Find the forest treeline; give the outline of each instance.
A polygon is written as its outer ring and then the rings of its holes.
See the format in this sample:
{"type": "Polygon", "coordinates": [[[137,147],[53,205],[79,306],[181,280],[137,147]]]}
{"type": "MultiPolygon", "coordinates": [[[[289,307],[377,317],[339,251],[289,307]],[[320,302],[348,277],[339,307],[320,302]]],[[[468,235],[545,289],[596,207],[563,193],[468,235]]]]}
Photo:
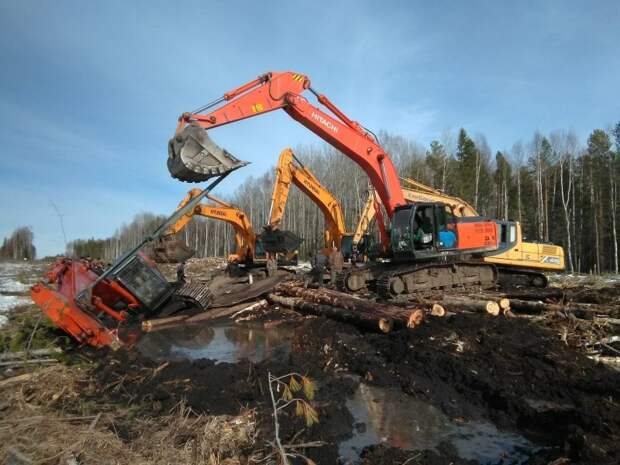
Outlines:
{"type": "MultiPolygon", "coordinates": [[[[593,130],[586,141],[579,141],[573,131],[555,131],[546,135],[535,133],[529,141],[516,143],[508,150],[493,151],[483,135],[472,136],[462,129],[457,132],[446,131],[439,140],[433,140],[428,148],[401,136],[383,132],[379,134],[379,139],[392,158],[401,176],[411,178],[465,199],[483,216],[521,221],[525,238],[531,241],[553,242],[564,247],[568,271],[589,272],[618,272],[619,260],[618,216],[620,169],[620,122],[614,128],[593,130]]],[[[341,202],[348,229],[354,229],[367,196],[368,181],[362,169],[329,145],[298,146],[294,150],[296,155],[341,202]]],[[[143,234],[155,228],[164,218],[148,213],[141,213],[131,224],[122,226],[113,237],[99,240],[78,240],[69,244],[69,253],[103,258],[110,260],[139,241],[143,234]]],[[[290,194],[282,227],[293,231],[305,239],[300,250],[302,256],[321,247],[323,220],[320,210],[294,187],[290,194]]],[[[195,219],[177,236],[198,252],[197,256],[226,256],[232,252],[234,245],[232,228],[220,221],[195,219]]],[[[261,176],[247,178],[228,199],[247,213],[258,232],[267,223],[275,170],[270,170],[261,176]]]]}
{"type": "Polygon", "coordinates": [[[0,260],[32,260],[36,258],[36,249],[34,245],[34,235],[32,229],[29,227],[19,227],[13,231],[10,236],[4,238],[2,245],[0,248],[0,260]]]}

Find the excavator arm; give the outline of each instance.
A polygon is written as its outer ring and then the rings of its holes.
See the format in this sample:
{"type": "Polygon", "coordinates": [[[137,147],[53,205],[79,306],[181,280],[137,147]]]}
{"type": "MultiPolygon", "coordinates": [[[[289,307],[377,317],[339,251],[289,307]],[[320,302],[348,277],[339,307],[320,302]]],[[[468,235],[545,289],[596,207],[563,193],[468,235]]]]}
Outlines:
{"type": "Polygon", "coordinates": [[[269,222],[268,226],[274,229],[279,227],[283,216],[291,185],[294,184],[318,206],[324,215],[326,228],[324,234],[325,248],[329,249],[334,246],[341,250],[342,239],[346,233],[344,217],[340,204],[333,194],[324,187],[307,167],[298,160],[291,149],[287,148],[281,152],[276,169],[276,177],[272,196],[269,222]]]}
{"type": "Polygon", "coordinates": [[[219,157],[222,151],[208,137],[204,131],[198,133],[197,128],[210,129],[279,109],[283,109],[290,116],[350,158],[365,171],[378,194],[390,219],[393,215],[395,208],[405,204],[397,172],[389,156],[373,136],[358,123],[351,120],[326,97],[313,89],[307,76],[291,72],[269,72],[246,84],[225,94],[219,99],[191,113],[185,113],[180,117],[176,133],[169,145],[169,167],[172,175],[182,180],[199,181],[207,179],[213,174],[206,174],[201,178],[196,176],[196,171],[191,168],[200,165],[203,157],[219,157]],[[310,103],[301,95],[306,90],[310,91],[331,114],[310,103]],[[189,142],[198,142],[203,149],[201,153],[194,151],[184,153],[189,142]],[[201,112],[215,107],[219,107],[208,113],[201,112]],[[192,175],[187,177],[188,168],[192,175]]]}
{"type": "Polygon", "coordinates": [[[352,238],[352,244],[356,247],[368,230],[371,222],[375,217],[378,210],[378,204],[379,200],[374,189],[369,189],[369,194],[361,212],[357,225],[352,238]]]}
{"type": "MultiPolygon", "coordinates": [[[[245,262],[253,259],[255,255],[256,239],[256,235],[253,229],[251,222],[245,213],[241,210],[211,195],[206,196],[219,205],[211,205],[200,203],[192,210],[183,215],[180,219],[167,230],[166,237],[170,237],[181,231],[194,216],[201,216],[221,220],[231,225],[235,231],[236,253],[228,257],[229,262],[245,262]]],[[[200,193],[200,189],[192,189],[180,203],[177,210],[182,208],[200,193]]]]}

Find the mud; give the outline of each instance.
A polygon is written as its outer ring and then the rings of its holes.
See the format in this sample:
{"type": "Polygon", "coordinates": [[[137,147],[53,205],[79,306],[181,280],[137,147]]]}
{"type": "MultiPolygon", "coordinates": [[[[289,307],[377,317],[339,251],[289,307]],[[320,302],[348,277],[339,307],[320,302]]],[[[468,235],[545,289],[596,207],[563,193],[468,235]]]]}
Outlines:
{"type": "MultiPolygon", "coordinates": [[[[564,456],[574,463],[614,464],[620,460],[617,430],[620,426],[620,409],[617,403],[620,374],[597,365],[562,342],[553,330],[541,328],[526,321],[471,315],[458,315],[431,321],[413,331],[397,331],[387,335],[365,334],[349,326],[325,319],[308,319],[302,325],[281,331],[288,347],[282,357],[253,358],[252,351],[238,353],[233,359],[238,363],[227,363],[216,355],[211,359],[183,360],[167,357],[146,357],[137,351],[109,354],[92,372],[105,394],[122,378],[124,387],[108,400],[124,402],[139,399],[149,412],[166,411],[184,398],[194,411],[212,414],[235,414],[247,408],[257,410],[262,440],[273,440],[271,409],[267,389],[267,374],[303,373],[314,379],[319,387],[315,403],[319,412],[320,424],[306,429],[301,419],[287,413],[282,413],[282,441],[323,441],[327,444],[303,452],[318,463],[336,463],[348,458],[375,464],[400,463],[415,456],[418,463],[543,464],[564,456]]],[[[205,346],[188,335],[184,344],[205,346]]],[[[204,330],[212,342],[216,328],[204,330]]]]}
{"type": "MultiPolygon", "coordinates": [[[[413,330],[402,330],[384,334],[364,333],[349,325],[321,318],[306,318],[271,307],[250,321],[213,323],[167,330],[142,336],[136,348],[103,352],[74,347],[65,355],[73,365],[63,366],[63,373],[80,372],[70,397],[62,379],[41,402],[59,415],[85,415],[105,411],[114,416],[114,422],[100,424],[130,448],[145,434],[145,425],[153,419],[164,419],[182,405],[193,415],[230,415],[236,421],[251,417],[256,435],[228,455],[240,464],[248,463],[248,457],[272,452],[268,442],[274,440],[273,413],[268,387],[268,373],[279,376],[294,372],[310,377],[319,389],[311,404],[318,410],[319,424],[308,427],[292,410],[280,411],[280,437],[284,444],[313,443],[297,450],[318,464],[359,463],[364,465],[411,464],[552,464],[620,464],[620,407],[618,403],[620,374],[586,358],[587,341],[615,334],[607,328],[559,316],[536,320],[467,314],[431,319],[413,330]]],[[[618,287],[605,290],[582,290],[595,302],[617,305],[618,287]]],[[[183,447],[195,433],[188,428],[170,447],[183,447]]],[[[34,403],[31,391],[22,390],[25,400],[34,403]]],[[[28,389],[40,389],[38,383],[28,389]]]]}

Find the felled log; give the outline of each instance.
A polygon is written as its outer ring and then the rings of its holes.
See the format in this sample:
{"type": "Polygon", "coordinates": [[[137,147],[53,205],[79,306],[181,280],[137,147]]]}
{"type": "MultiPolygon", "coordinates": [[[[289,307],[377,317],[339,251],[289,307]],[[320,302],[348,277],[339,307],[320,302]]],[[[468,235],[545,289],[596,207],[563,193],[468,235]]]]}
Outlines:
{"type": "Polygon", "coordinates": [[[254,302],[246,302],[227,307],[217,308],[192,316],[186,322],[187,324],[191,324],[228,317],[235,318],[243,313],[260,309],[266,307],[269,303],[264,299],[254,302]]]}
{"type": "Polygon", "coordinates": [[[36,364],[49,364],[58,363],[58,360],[53,358],[38,358],[40,359],[18,360],[4,361],[0,362],[0,366],[5,367],[19,367],[36,364]]]}
{"type": "Polygon", "coordinates": [[[563,312],[572,314],[578,318],[590,320],[597,318],[597,314],[608,315],[614,311],[618,311],[617,307],[604,306],[595,304],[571,303],[566,304],[548,303],[544,302],[518,299],[510,299],[510,308],[515,311],[527,313],[536,314],[551,312],[563,312]]]}
{"type": "Polygon", "coordinates": [[[20,382],[24,382],[28,381],[33,378],[33,373],[27,373],[15,376],[6,379],[0,380],[0,387],[5,387],[5,386],[20,382]]]}
{"type": "Polygon", "coordinates": [[[441,296],[434,299],[427,299],[414,297],[405,301],[396,301],[390,304],[394,307],[403,308],[411,311],[419,309],[425,313],[425,314],[437,317],[443,317],[448,314],[441,304],[436,301],[441,300],[441,296]]]}
{"type": "Polygon", "coordinates": [[[605,304],[612,303],[617,300],[620,293],[620,287],[608,287],[599,289],[593,288],[548,288],[513,290],[508,290],[502,293],[509,299],[538,300],[544,300],[553,299],[562,302],[576,302],[598,304],[605,304]]]}
{"type": "Polygon", "coordinates": [[[424,311],[418,308],[410,309],[404,309],[397,306],[388,304],[375,302],[357,297],[346,293],[324,288],[313,289],[305,288],[299,281],[287,281],[277,285],[275,289],[276,293],[289,297],[297,297],[309,302],[330,306],[350,311],[366,313],[371,316],[393,320],[394,324],[399,327],[406,327],[411,328],[419,324],[423,319],[424,311]]]}
{"type": "Polygon", "coordinates": [[[184,323],[189,317],[181,314],[180,316],[176,316],[161,318],[156,319],[146,320],[141,323],[141,327],[144,332],[151,332],[162,329],[177,326],[184,323]]]}
{"type": "Polygon", "coordinates": [[[554,304],[550,304],[538,301],[534,301],[517,299],[510,299],[510,306],[511,310],[520,312],[531,313],[541,313],[549,311],[555,311],[563,306],[554,304]]]}
{"type": "Polygon", "coordinates": [[[497,303],[501,310],[509,309],[511,305],[511,300],[506,297],[502,295],[484,294],[472,294],[467,297],[480,300],[480,299],[493,301],[497,303]]]}
{"type": "Polygon", "coordinates": [[[211,309],[193,316],[185,316],[185,315],[146,320],[142,322],[142,330],[145,332],[150,332],[162,329],[168,329],[176,326],[183,325],[193,324],[227,317],[234,318],[245,312],[258,310],[267,306],[268,302],[264,299],[251,303],[242,303],[234,306],[211,309]]]}
{"type": "Polygon", "coordinates": [[[620,319],[618,318],[597,317],[596,317],[595,316],[594,321],[600,323],[605,323],[613,325],[620,325],[620,319]]]}
{"type": "Polygon", "coordinates": [[[587,357],[595,361],[595,362],[614,367],[614,368],[619,369],[620,369],[620,357],[612,356],[591,355],[587,357]]]}
{"type": "Polygon", "coordinates": [[[362,312],[340,307],[308,301],[300,297],[288,297],[270,293],[267,298],[274,303],[289,307],[301,313],[322,316],[354,325],[362,329],[387,333],[391,331],[393,327],[393,320],[385,317],[373,315],[366,312],[362,312]]]}
{"type": "Polygon", "coordinates": [[[443,317],[446,315],[446,311],[444,307],[441,305],[437,303],[432,303],[429,308],[428,313],[433,316],[439,317],[443,317]]]}
{"type": "Polygon", "coordinates": [[[467,297],[445,295],[440,303],[445,309],[456,312],[463,310],[473,312],[484,313],[496,316],[500,315],[500,308],[499,304],[491,300],[475,299],[467,297]]]}
{"type": "Polygon", "coordinates": [[[45,356],[63,352],[60,348],[49,348],[47,349],[38,349],[27,351],[11,352],[7,352],[0,354],[0,360],[8,360],[26,358],[24,357],[31,358],[45,356]]]}

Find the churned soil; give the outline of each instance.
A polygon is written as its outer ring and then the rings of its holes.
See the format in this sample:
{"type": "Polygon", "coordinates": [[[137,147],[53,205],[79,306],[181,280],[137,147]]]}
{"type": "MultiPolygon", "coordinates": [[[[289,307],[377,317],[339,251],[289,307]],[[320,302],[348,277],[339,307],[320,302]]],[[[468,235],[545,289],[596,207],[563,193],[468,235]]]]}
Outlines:
{"type": "MultiPolygon", "coordinates": [[[[210,414],[236,414],[245,409],[256,409],[263,441],[273,440],[272,412],[267,387],[268,372],[277,375],[296,372],[309,376],[319,386],[315,402],[321,422],[309,428],[291,412],[280,413],[283,443],[323,441],[326,445],[305,449],[304,453],[318,463],[337,463],[338,443],[351,435],[353,419],[344,404],[360,380],[372,385],[398,388],[408,395],[430,403],[451,418],[490,421],[500,428],[521,434],[542,448],[529,463],[546,463],[565,456],[572,463],[620,463],[620,407],[617,400],[620,383],[620,374],[595,363],[565,343],[553,328],[544,328],[521,319],[495,318],[471,314],[457,314],[446,318],[432,319],[414,330],[395,331],[387,335],[364,333],[348,325],[321,318],[311,318],[293,328],[292,349],[287,360],[214,364],[208,360],[156,362],[145,358],[134,351],[109,352],[91,373],[101,388],[97,395],[109,396],[110,401],[125,402],[139,401],[153,413],[167,411],[183,399],[195,412],[210,414]]],[[[413,456],[410,452],[378,445],[365,450],[362,459],[367,464],[400,463],[413,456]]],[[[466,463],[440,448],[433,451],[420,451],[416,463],[466,463]]]]}

